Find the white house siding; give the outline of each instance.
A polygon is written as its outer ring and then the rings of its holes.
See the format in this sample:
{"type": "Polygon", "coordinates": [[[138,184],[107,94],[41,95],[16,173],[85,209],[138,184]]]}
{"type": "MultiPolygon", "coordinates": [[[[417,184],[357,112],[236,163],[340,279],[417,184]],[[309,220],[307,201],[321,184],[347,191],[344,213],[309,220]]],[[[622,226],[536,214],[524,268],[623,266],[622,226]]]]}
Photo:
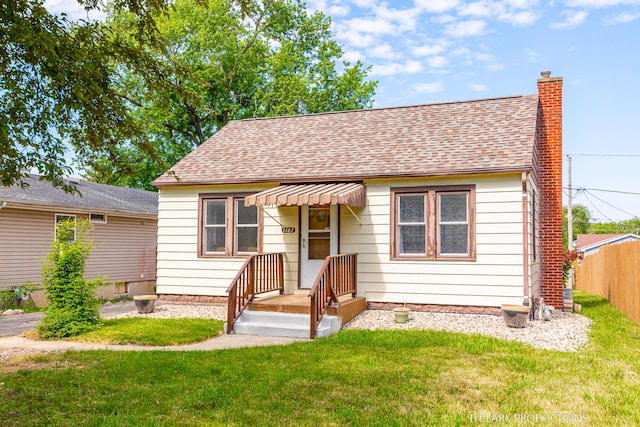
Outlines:
{"type": "MultiPolygon", "coordinates": [[[[263,186],[237,185],[223,185],[162,188],[159,193],[157,284],[157,293],[162,294],[173,294],[219,296],[227,296],[226,290],[246,260],[246,257],[198,258],[197,237],[198,229],[198,202],[199,194],[210,193],[231,193],[258,192],[276,185],[272,184],[263,186]]],[[[265,252],[285,252],[285,289],[291,292],[297,288],[298,257],[297,253],[298,225],[298,209],[291,207],[276,208],[267,206],[268,215],[264,214],[263,248],[265,252]],[[296,227],[296,234],[282,234],[280,225],[296,227]]]]}
{"type": "Polygon", "coordinates": [[[539,220],[534,221],[534,216],[539,219],[539,208],[540,204],[539,195],[539,191],[531,175],[529,175],[527,181],[528,211],[528,243],[529,275],[530,297],[538,297],[540,294],[540,242],[539,220]],[[533,229],[534,225],[536,229],[535,234],[533,229]]]}
{"type": "Polygon", "coordinates": [[[403,180],[379,180],[365,182],[367,189],[367,207],[355,211],[363,224],[359,224],[347,209],[342,209],[340,250],[344,253],[358,253],[358,293],[369,301],[484,306],[495,306],[505,303],[521,303],[523,294],[522,186],[520,173],[493,177],[476,177],[403,180]],[[457,185],[476,184],[476,261],[469,262],[439,261],[391,261],[390,256],[390,187],[457,185]]]}
{"type": "MultiPolygon", "coordinates": [[[[340,208],[340,253],[358,253],[358,293],[369,301],[484,306],[497,306],[504,303],[521,303],[523,296],[522,182],[520,174],[507,174],[491,177],[484,176],[451,178],[374,180],[365,182],[367,189],[367,205],[363,208],[340,208]],[[390,187],[414,186],[468,185],[476,185],[476,261],[390,261],[390,187]]],[[[226,296],[226,290],[244,262],[245,258],[197,258],[198,198],[199,193],[215,193],[258,192],[277,184],[261,186],[237,185],[162,188],[159,196],[157,292],[163,294],[226,296]]],[[[285,290],[289,294],[298,288],[299,207],[266,207],[264,216],[263,252],[285,252],[285,290]],[[283,234],[280,226],[295,226],[296,233],[283,234]]]]}

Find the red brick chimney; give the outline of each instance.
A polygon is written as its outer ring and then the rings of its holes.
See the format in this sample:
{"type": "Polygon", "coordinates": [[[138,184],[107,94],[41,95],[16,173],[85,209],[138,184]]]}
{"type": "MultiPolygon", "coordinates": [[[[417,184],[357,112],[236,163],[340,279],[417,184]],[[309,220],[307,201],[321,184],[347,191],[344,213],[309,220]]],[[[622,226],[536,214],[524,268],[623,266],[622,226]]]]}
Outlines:
{"type": "Polygon", "coordinates": [[[563,308],[562,283],[563,244],[562,235],[562,83],[562,77],[550,77],[550,71],[543,71],[538,81],[539,107],[538,113],[539,175],[540,206],[539,217],[540,239],[540,284],[541,294],[546,305],[551,305],[559,309],[563,308]]]}

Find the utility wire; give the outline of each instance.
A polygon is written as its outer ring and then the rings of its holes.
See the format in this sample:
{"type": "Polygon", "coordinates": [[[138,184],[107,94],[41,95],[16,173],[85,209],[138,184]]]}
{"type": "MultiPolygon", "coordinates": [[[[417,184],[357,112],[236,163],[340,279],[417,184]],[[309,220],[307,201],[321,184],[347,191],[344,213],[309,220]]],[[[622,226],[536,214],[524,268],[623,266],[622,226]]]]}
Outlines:
{"type": "Polygon", "coordinates": [[[597,208],[593,202],[589,198],[587,193],[584,193],[585,198],[586,198],[591,205],[599,214],[605,218],[610,222],[617,222],[615,221],[614,221],[597,208]]]}
{"type": "Polygon", "coordinates": [[[607,205],[624,213],[633,217],[638,217],[616,206],[611,204],[600,198],[594,194],[593,194],[588,191],[584,192],[589,194],[598,200],[607,205]]]}
{"type": "Polygon", "coordinates": [[[586,153],[577,153],[575,154],[567,154],[567,156],[577,156],[596,157],[640,157],[640,154],[608,154],[586,153]]]}
{"type": "MultiPolygon", "coordinates": [[[[624,194],[632,195],[636,195],[640,196],[640,193],[636,192],[632,192],[615,190],[609,190],[601,189],[587,188],[572,186],[572,189],[576,190],[576,192],[583,191],[596,191],[613,193],[624,194]]],[[[563,189],[567,189],[570,187],[563,187],[563,189]]]]}

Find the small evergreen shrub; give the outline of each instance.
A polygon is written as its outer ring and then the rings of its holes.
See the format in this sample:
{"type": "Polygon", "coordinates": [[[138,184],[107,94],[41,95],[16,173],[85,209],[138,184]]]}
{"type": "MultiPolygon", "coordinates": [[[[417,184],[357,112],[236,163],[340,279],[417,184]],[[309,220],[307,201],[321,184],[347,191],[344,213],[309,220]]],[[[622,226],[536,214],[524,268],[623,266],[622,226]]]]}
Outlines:
{"type": "Polygon", "coordinates": [[[49,304],[45,311],[46,315],[38,329],[41,337],[45,339],[63,338],[76,335],[99,328],[99,320],[98,302],[93,291],[102,281],[98,280],[88,281],[84,279],[85,266],[92,247],[88,234],[92,226],[87,220],[79,220],[74,224],[75,220],[67,220],[56,225],[56,237],[43,269],[43,284],[49,300],[49,304]]]}

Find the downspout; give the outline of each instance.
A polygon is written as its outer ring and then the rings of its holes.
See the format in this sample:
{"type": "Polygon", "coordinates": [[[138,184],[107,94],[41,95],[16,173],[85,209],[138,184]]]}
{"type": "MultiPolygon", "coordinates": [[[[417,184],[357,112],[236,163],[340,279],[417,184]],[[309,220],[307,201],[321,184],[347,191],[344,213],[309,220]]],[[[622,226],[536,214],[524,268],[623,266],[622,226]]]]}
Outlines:
{"type": "Polygon", "coordinates": [[[527,176],[526,172],[522,172],[522,221],[523,243],[523,305],[529,306],[529,273],[528,234],[528,204],[527,181],[527,176]]]}

